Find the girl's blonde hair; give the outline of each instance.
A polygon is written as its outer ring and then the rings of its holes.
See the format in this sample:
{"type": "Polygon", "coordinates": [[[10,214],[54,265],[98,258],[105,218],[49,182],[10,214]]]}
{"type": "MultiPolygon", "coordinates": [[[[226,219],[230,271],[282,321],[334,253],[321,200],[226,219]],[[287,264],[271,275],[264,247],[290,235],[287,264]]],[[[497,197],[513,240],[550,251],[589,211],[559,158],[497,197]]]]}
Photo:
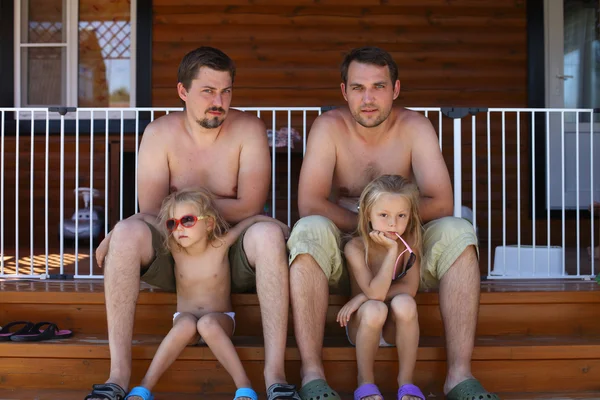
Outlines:
{"type": "Polygon", "coordinates": [[[410,239],[411,246],[417,257],[421,256],[422,236],[422,224],[418,210],[419,202],[419,192],[416,184],[401,176],[397,175],[383,175],[369,183],[362,192],[359,202],[358,224],[356,235],[362,238],[365,248],[365,258],[368,266],[368,253],[371,240],[369,233],[372,230],[370,224],[369,217],[374,204],[383,194],[387,193],[400,195],[408,201],[410,206],[410,211],[409,220],[405,232],[403,236],[410,239]]]}
{"type": "Polygon", "coordinates": [[[179,250],[183,248],[174,240],[172,240],[172,233],[166,227],[166,221],[173,217],[175,206],[182,203],[188,203],[196,207],[196,216],[204,216],[212,219],[214,223],[213,229],[208,233],[208,239],[211,243],[216,239],[222,238],[226,233],[229,227],[228,223],[225,221],[216,208],[213,194],[205,188],[198,188],[194,189],[186,189],[172,193],[163,200],[158,217],[159,223],[159,227],[164,239],[164,245],[169,251],[173,251],[173,244],[176,244],[179,250]]]}

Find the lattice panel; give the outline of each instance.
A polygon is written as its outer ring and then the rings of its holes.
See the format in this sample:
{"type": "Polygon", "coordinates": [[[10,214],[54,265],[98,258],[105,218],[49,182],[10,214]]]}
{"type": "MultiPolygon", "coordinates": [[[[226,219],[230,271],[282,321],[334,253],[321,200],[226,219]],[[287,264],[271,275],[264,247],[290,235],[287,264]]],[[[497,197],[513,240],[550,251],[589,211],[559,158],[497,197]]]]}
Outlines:
{"type": "Polygon", "coordinates": [[[28,39],[28,43],[62,43],[62,32],[63,26],[62,22],[40,22],[32,21],[29,22],[28,39]]]}
{"type": "Polygon", "coordinates": [[[85,31],[94,32],[102,53],[103,59],[128,59],[131,57],[130,52],[130,45],[131,25],[129,21],[81,21],[79,24],[79,32],[85,31]]]}

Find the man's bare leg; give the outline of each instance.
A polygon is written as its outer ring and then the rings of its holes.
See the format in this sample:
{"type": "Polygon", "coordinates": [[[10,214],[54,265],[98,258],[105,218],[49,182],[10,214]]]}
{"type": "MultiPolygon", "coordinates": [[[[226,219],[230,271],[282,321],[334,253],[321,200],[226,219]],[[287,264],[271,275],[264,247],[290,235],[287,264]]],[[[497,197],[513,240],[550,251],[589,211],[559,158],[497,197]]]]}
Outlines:
{"type": "Polygon", "coordinates": [[[104,283],[108,328],[108,334],[111,363],[110,373],[107,383],[114,383],[127,390],[131,374],[131,345],[136,304],[139,292],[140,276],[140,266],[149,264],[153,256],[152,240],[151,233],[146,224],[139,220],[125,220],[118,223],[112,231],[108,253],[104,265],[104,283]]]}
{"type": "Polygon", "coordinates": [[[446,394],[459,383],[472,377],[471,370],[471,360],[474,344],[475,334],[478,315],[480,287],[480,275],[478,262],[474,246],[469,246],[459,257],[442,278],[440,284],[440,307],[445,329],[448,366],[447,375],[444,387],[444,393],[446,394]]]}
{"type": "Polygon", "coordinates": [[[300,254],[293,261],[290,271],[290,294],[296,339],[302,362],[301,375],[303,385],[316,379],[325,379],[325,375],[322,360],[322,347],[328,302],[329,291],[327,278],[315,260],[309,254],[300,254]]]}
{"type": "Polygon", "coordinates": [[[267,389],[274,383],[287,383],[285,372],[285,354],[289,305],[289,274],[285,240],[281,228],[273,223],[257,223],[248,229],[244,237],[243,245],[250,264],[256,270],[256,286],[260,305],[265,347],[265,366],[264,375],[267,389]]]}

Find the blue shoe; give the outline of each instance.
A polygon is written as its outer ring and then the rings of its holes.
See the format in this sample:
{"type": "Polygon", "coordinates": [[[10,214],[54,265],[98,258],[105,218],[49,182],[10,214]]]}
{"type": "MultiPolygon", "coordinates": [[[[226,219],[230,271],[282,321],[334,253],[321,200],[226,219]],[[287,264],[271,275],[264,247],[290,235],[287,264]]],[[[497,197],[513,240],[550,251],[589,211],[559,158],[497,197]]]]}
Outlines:
{"type": "Polygon", "coordinates": [[[239,398],[249,398],[252,400],[258,400],[258,396],[256,392],[253,389],[249,388],[240,388],[236,390],[234,400],[238,399],[239,398]]]}
{"type": "Polygon", "coordinates": [[[125,398],[125,400],[129,399],[133,396],[136,396],[141,398],[144,400],[154,400],[153,396],[149,390],[141,386],[138,386],[133,388],[125,398]]]}

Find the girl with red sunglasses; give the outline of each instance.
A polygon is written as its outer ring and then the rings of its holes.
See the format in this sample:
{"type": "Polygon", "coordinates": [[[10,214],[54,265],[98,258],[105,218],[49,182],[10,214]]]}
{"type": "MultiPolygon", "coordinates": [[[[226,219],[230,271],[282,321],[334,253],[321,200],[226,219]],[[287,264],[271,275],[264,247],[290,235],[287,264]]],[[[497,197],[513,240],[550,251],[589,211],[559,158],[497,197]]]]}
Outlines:
{"type": "Polygon", "coordinates": [[[232,377],[237,388],[235,399],[247,399],[256,400],[257,396],[238,356],[231,340],[235,327],[235,314],[232,310],[230,295],[230,271],[228,251],[245,229],[257,222],[277,222],[285,232],[290,229],[286,225],[269,217],[258,215],[242,221],[230,229],[215,207],[214,199],[211,193],[204,189],[188,190],[172,193],[163,201],[158,219],[165,241],[165,246],[172,254],[175,264],[177,300],[177,311],[173,317],[173,327],[160,345],[146,374],[140,385],[131,390],[127,398],[144,400],[153,399],[151,391],[160,377],[175,360],[187,345],[207,344],[219,361],[232,377]]]}
{"type": "Polygon", "coordinates": [[[416,303],[414,299],[419,286],[420,276],[419,258],[421,254],[422,236],[421,220],[418,213],[419,194],[416,185],[399,175],[384,175],[368,184],[362,192],[359,203],[358,228],[354,238],[347,243],[344,250],[351,277],[352,298],[338,313],[337,320],[346,330],[349,341],[356,346],[358,369],[358,387],[354,393],[354,400],[383,398],[374,380],[374,361],[378,347],[396,345],[399,359],[398,400],[409,400],[426,399],[420,389],[413,384],[413,374],[416,361],[419,335],[416,303]]]}

